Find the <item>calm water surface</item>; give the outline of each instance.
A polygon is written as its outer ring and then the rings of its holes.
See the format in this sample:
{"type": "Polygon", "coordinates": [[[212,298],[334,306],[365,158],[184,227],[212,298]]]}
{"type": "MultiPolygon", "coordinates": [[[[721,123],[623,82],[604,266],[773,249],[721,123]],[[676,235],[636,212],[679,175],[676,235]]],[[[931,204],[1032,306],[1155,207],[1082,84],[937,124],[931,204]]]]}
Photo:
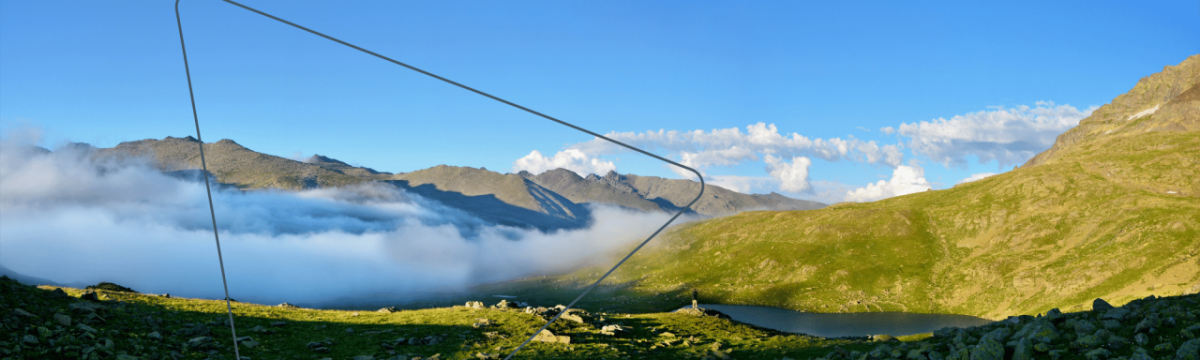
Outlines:
{"type": "Polygon", "coordinates": [[[931,332],[944,327],[970,327],[990,323],[990,320],[964,315],[903,313],[896,312],[831,314],[823,313],[809,313],[779,308],[758,306],[701,304],[701,307],[719,311],[730,316],[733,320],[758,326],[782,331],[826,337],[863,336],[882,334],[897,336],[931,332]]]}

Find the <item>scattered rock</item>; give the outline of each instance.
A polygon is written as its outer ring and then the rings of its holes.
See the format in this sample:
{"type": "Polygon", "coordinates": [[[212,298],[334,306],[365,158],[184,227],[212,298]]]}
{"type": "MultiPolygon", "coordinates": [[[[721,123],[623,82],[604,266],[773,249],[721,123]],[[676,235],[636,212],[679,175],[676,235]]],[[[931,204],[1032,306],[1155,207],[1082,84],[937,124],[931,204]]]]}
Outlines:
{"type": "Polygon", "coordinates": [[[1105,311],[1115,308],[1111,304],[1100,298],[1098,298],[1093,301],[1092,308],[1093,311],[1105,311]]]}
{"type": "Polygon", "coordinates": [[[212,337],[206,336],[201,336],[199,337],[195,337],[189,340],[185,345],[186,347],[197,350],[205,350],[210,348],[214,345],[212,337]]]}
{"type": "Polygon", "coordinates": [[[155,331],[148,334],[147,333],[147,338],[153,339],[156,340],[160,340],[162,337],[160,333],[156,331],[155,331]]]}
{"type": "Polygon", "coordinates": [[[893,336],[888,334],[880,334],[878,335],[874,335],[870,337],[871,341],[876,342],[896,342],[900,341],[893,336]]]}
{"type": "MultiPolygon", "coordinates": [[[[619,333],[628,331],[621,326],[617,324],[610,324],[612,325],[607,325],[601,328],[600,333],[606,335],[615,336],[619,333]]],[[[673,333],[671,337],[674,337],[673,333]]]]}
{"type": "Polygon", "coordinates": [[[394,307],[385,307],[378,310],[377,311],[377,312],[384,313],[394,313],[399,311],[394,307]]]}
{"type": "Polygon", "coordinates": [[[16,315],[29,318],[38,318],[37,316],[27,311],[20,308],[17,308],[12,312],[16,315]]]}
{"type": "Polygon", "coordinates": [[[284,326],[288,323],[284,321],[275,321],[270,324],[270,325],[274,327],[279,327],[284,326]]]}
{"type": "Polygon", "coordinates": [[[570,336],[557,336],[548,330],[543,330],[538,333],[534,340],[543,342],[569,344],[570,342],[570,336]]]}
{"type": "Polygon", "coordinates": [[[99,331],[87,325],[80,323],[81,324],[76,324],[76,327],[87,332],[92,333],[96,333],[99,331]]]}
{"type": "Polygon", "coordinates": [[[1200,339],[1192,339],[1181,344],[1176,354],[1176,360],[1200,360],[1200,339]]]}
{"type": "Polygon", "coordinates": [[[474,328],[481,328],[489,326],[493,325],[492,324],[492,323],[489,319],[483,318],[478,318],[473,325],[474,328]]]}
{"type": "Polygon", "coordinates": [[[1053,308],[1046,313],[1045,317],[1050,321],[1056,323],[1061,322],[1066,320],[1065,316],[1058,308],[1053,308]]]}
{"type": "Polygon", "coordinates": [[[100,301],[100,300],[96,292],[94,291],[88,290],[90,291],[85,291],[80,297],[80,299],[90,301],[100,301]]]}
{"type": "Polygon", "coordinates": [[[1150,330],[1161,326],[1162,321],[1160,319],[1156,314],[1151,314],[1142,319],[1135,327],[1135,332],[1152,332],[1150,330]]]}
{"type": "Polygon", "coordinates": [[[466,307],[476,309],[482,309],[484,308],[484,304],[482,302],[478,301],[467,301],[465,305],[466,307]]]}
{"type": "Polygon", "coordinates": [[[508,309],[515,308],[519,307],[514,303],[511,303],[506,300],[502,300],[494,306],[494,308],[499,309],[508,309]]]}

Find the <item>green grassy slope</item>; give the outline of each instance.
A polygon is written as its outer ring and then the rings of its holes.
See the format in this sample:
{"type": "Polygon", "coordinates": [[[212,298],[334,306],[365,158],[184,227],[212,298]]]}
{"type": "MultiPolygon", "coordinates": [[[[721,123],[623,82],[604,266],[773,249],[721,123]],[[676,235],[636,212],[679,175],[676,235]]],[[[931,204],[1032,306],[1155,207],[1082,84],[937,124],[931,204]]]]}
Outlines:
{"type": "MultiPolygon", "coordinates": [[[[1200,130],[1171,125],[1194,121],[1190,118],[1156,119],[1154,114],[1135,119],[1109,123],[1084,135],[1063,136],[1074,140],[1037,164],[945,190],[919,193],[868,203],[841,203],[819,210],[784,212],[751,212],[679,226],[626,263],[588,304],[597,307],[649,311],[677,307],[689,289],[698,287],[704,302],[772,306],[818,312],[908,311],[964,314],[996,319],[1011,315],[1040,313],[1055,307],[1076,311],[1090,307],[1090,300],[1101,297],[1117,304],[1150,295],[1175,295],[1200,291],[1200,142],[1200,130]]],[[[568,274],[478,287],[480,292],[568,299],[607,269],[587,268],[568,274]]],[[[1186,97],[1194,90],[1170,91],[1181,114],[1200,109],[1200,99],[1186,97]]],[[[1200,65],[1200,56],[1193,56],[1174,73],[1193,74],[1200,65]]],[[[1161,100],[1146,96],[1146,106],[1127,105],[1128,112],[1139,112],[1161,100]]],[[[1144,80],[1130,93],[1145,93],[1141,87],[1165,83],[1144,80]]],[[[1176,85],[1195,89],[1200,78],[1193,77],[1176,85]]],[[[1104,113],[1096,116],[1128,119],[1129,114],[1104,113]]]]}

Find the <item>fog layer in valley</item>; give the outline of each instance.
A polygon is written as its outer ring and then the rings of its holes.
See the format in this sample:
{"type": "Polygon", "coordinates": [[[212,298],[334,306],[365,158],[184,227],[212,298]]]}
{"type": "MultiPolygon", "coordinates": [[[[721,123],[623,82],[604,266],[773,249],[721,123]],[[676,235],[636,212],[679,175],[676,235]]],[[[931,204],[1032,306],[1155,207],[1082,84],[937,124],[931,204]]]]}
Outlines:
{"type": "MultiPolygon", "coordinates": [[[[504,280],[542,272],[559,271],[610,259],[599,255],[643,239],[668,219],[670,214],[633,212],[611,207],[593,206],[593,223],[585,229],[547,232],[487,224],[463,212],[387,185],[370,183],[349,187],[290,192],[269,190],[245,192],[227,188],[214,188],[213,197],[231,298],[260,303],[312,303],[346,297],[381,296],[402,299],[430,292],[454,291],[476,283],[504,280]]],[[[142,159],[95,160],[82,148],[64,147],[48,153],[16,138],[3,138],[0,147],[0,265],[19,273],[62,283],[114,282],[147,293],[167,293],[183,297],[222,298],[221,278],[203,179],[164,174],[142,159]]]]}

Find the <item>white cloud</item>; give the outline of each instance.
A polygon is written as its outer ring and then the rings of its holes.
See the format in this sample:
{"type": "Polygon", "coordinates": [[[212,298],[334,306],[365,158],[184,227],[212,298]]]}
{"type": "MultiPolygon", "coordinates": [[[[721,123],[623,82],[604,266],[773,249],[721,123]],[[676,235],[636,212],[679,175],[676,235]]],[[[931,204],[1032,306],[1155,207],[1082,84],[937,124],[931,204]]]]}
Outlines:
{"type": "Polygon", "coordinates": [[[809,169],[812,163],[810,159],[805,157],[793,157],[790,164],[781,157],[775,157],[768,154],[763,158],[767,165],[767,170],[772,177],[779,181],[779,188],[783,191],[797,193],[812,193],[812,187],[808,180],[809,169]]]}
{"type": "Polygon", "coordinates": [[[997,173],[984,172],[986,173],[980,173],[974,174],[958,182],[956,185],[959,184],[971,182],[995,175],[997,173]]]}
{"type": "Polygon", "coordinates": [[[582,176],[589,174],[604,174],[617,169],[613,162],[590,157],[582,151],[577,149],[568,149],[557,153],[552,157],[545,157],[539,151],[535,150],[528,155],[513,162],[513,172],[518,172],[524,170],[536,174],[555,169],[562,168],[573,171],[582,176]]]}
{"type": "Polygon", "coordinates": [[[886,181],[882,180],[872,184],[848,192],[845,199],[847,201],[856,201],[860,202],[871,201],[914,193],[931,189],[931,184],[925,179],[923,169],[915,164],[911,164],[912,166],[901,165],[894,169],[892,178],[886,181]]]}
{"type": "MultiPolygon", "coordinates": [[[[717,165],[735,165],[758,160],[758,154],[769,154],[782,157],[815,157],[830,161],[848,160],[876,164],[883,164],[894,167],[902,164],[903,156],[898,145],[880,145],[873,141],[863,141],[853,137],[847,139],[835,138],[827,139],[806,137],[795,133],[781,134],[775,124],[758,123],[746,126],[745,132],[738,128],[714,129],[710,131],[698,130],[686,131],[664,130],[639,132],[610,132],[604,136],[647,150],[663,150],[680,155],[683,164],[702,168],[717,165]]],[[[595,139],[587,142],[576,144],[570,147],[593,155],[618,153],[624,149],[602,139],[595,139]]]]}
{"type": "MultiPolygon", "coordinates": [[[[1033,108],[1024,105],[1010,109],[1002,108],[955,116],[948,120],[943,118],[913,123],[902,123],[896,132],[910,139],[908,146],[918,154],[924,155],[948,167],[966,167],[968,156],[976,156],[981,164],[996,160],[1000,167],[1022,163],[1038,153],[1051,147],[1057,136],[1076,125],[1093,111],[1095,107],[1081,111],[1069,105],[1056,105],[1052,102],[1038,101],[1033,108]]],[[[890,127],[880,129],[886,133],[890,132],[890,127]]]]}
{"type": "Polygon", "coordinates": [[[706,176],[705,179],[708,184],[719,186],[734,191],[745,194],[760,193],[766,191],[772,191],[778,187],[778,180],[772,177],[752,176],[722,175],[706,176]]]}

